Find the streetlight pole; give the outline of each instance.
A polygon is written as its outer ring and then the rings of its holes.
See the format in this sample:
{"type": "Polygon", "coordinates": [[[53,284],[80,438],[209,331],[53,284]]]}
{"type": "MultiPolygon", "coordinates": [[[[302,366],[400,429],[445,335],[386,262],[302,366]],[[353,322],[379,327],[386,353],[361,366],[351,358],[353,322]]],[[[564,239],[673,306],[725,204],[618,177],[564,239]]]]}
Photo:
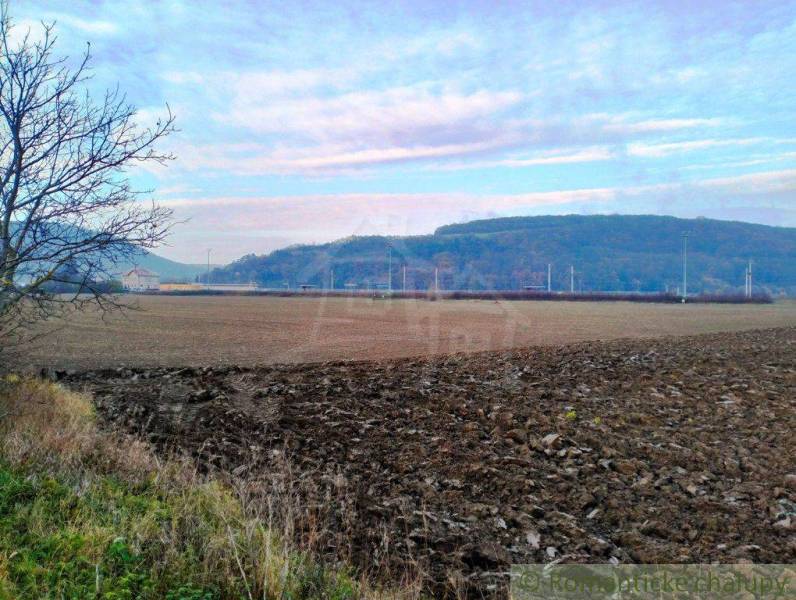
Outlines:
{"type": "Polygon", "coordinates": [[[392,262],[392,248],[391,244],[388,244],[388,291],[391,292],[392,290],[392,270],[391,266],[392,262]]]}
{"type": "Polygon", "coordinates": [[[206,285],[209,289],[210,283],[210,260],[212,249],[208,248],[207,251],[207,270],[206,285]]]}
{"type": "Polygon", "coordinates": [[[683,238],[683,297],[682,299],[684,303],[687,298],[688,294],[687,289],[687,246],[688,234],[684,232],[682,236],[683,238]]]}

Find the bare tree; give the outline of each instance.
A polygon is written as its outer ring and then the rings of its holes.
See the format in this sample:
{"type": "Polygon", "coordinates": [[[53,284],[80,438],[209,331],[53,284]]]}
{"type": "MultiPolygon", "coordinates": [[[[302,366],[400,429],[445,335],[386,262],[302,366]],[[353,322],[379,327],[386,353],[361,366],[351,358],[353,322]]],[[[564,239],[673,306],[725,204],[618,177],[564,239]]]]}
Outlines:
{"type": "Polygon", "coordinates": [[[135,164],[167,161],[173,157],[156,151],[153,144],[173,131],[173,117],[170,111],[155,125],[145,129],[135,123],[136,112],[117,89],[105,92],[99,100],[93,99],[86,88],[90,46],[71,69],[66,58],[54,56],[54,23],[42,23],[43,35],[35,37],[14,29],[5,2],[0,2],[0,205],[0,348],[30,329],[30,325],[68,311],[94,305],[104,310],[121,307],[118,298],[111,294],[107,284],[117,266],[135,261],[135,255],[162,242],[171,226],[171,211],[144,200],[141,193],[132,189],[125,170],[135,164]]]}

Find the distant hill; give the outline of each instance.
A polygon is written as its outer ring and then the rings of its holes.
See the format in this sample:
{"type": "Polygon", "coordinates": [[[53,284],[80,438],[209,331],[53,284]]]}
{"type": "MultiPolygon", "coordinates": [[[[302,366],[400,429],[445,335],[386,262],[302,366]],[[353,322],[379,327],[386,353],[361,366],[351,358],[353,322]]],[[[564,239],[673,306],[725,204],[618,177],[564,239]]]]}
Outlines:
{"type": "Polygon", "coordinates": [[[746,265],[752,259],[756,291],[796,294],[796,229],[708,219],[690,219],[645,215],[572,215],[489,219],[440,227],[431,235],[404,237],[367,236],[349,238],[325,244],[293,246],[260,256],[248,255],[211,273],[212,282],[256,282],[259,286],[274,288],[304,284],[328,287],[333,270],[335,288],[342,289],[345,283],[362,287],[387,285],[388,277],[388,246],[392,246],[392,287],[400,290],[403,283],[402,265],[406,265],[407,289],[424,290],[434,286],[434,271],[438,268],[440,289],[520,289],[526,285],[547,285],[547,263],[552,264],[553,290],[570,289],[570,264],[575,266],[575,289],[607,291],[674,291],[682,282],[682,233],[688,232],[689,292],[742,292],[746,265]]]}
{"type": "MultiPolygon", "coordinates": [[[[120,262],[115,265],[106,267],[110,273],[116,274],[128,271],[134,267],[139,266],[154,272],[159,275],[162,281],[178,281],[193,282],[198,275],[207,273],[207,264],[189,264],[177,262],[164,258],[146,250],[139,250],[134,260],[120,262]]],[[[63,227],[59,232],[63,231],[65,236],[73,235],[78,236],[87,235],[86,231],[78,228],[71,230],[63,227]],[[73,230],[77,233],[67,233],[73,230]]],[[[10,223],[12,234],[17,233],[19,225],[15,223],[10,223]]],[[[50,228],[58,226],[50,224],[50,228]]],[[[45,261],[41,264],[50,264],[45,261]]],[[[211,265],[212,268],[220,265],[211,265]]]]}
{"type": "Polygon", "coordinates": [[[116,269],[119,271],[128,270],[136,266],[142,267],[159,275],[161,282],[166,281],[178,281],[193,282],[198,275],[206,274],[207,270],[207,265],[187,264],[170,260],[149,252],[147,252],[136,259],[134,264],[121,265],[116,269]]]}

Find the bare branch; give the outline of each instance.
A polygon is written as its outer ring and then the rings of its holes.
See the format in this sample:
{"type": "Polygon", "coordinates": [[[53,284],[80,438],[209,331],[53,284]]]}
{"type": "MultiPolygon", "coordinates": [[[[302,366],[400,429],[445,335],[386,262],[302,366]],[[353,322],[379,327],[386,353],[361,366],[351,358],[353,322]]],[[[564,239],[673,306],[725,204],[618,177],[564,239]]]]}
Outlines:
{"type": "Polygon", "coordinates": [[[173,157],[157,150],[155,145],[174,130],[174,116],[167,105],[162,119],[152,127],[140,127],[136,121],[135,109],[117,88],[109,90],[96,102],[84,88],[91,55],[88,46],[76,68],[68,69],[66,59],[54,56],[55,39],[53,23],[42,23],[43,35],[35,43],[28,33],[14,41],[7,3],[0,0],[0,205],[0,349],[39,322],[70,311],[98,305],[103,311],[120,309],[123,305],[108,283],[117,269],[166,238],[173,223],[171,210],[142,202],[141,192],[132,189],[124,170],[140,162],[166,163],[173,157]]]}

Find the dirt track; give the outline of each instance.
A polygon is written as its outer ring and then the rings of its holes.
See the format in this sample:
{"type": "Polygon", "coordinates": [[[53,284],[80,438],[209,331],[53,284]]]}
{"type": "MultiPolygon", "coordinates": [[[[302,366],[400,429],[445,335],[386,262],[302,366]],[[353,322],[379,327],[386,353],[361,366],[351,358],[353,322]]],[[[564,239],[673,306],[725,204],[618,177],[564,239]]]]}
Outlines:
{"type": "Polygon", "coordinates": [[[288,459],[301,488],[304,507],[325,519],[321,545],[332,555],[348,555],[362,569],[400,575],[406,564],[421,565],[431,590],[440,595],[455,580],[473,596],[500,592],[511,562],[579,561],[666,562],[794,562],[796,553],[796,327],[732,334],[579,344],[563,347],[365,363],[335,363],[257,368],[117,370],[66,376],[69,385],[94,391],[101,414],[112,423],[145,436],[164,448],[179,448],[209,464],[252,480],[271,475],[288,459]]]}

